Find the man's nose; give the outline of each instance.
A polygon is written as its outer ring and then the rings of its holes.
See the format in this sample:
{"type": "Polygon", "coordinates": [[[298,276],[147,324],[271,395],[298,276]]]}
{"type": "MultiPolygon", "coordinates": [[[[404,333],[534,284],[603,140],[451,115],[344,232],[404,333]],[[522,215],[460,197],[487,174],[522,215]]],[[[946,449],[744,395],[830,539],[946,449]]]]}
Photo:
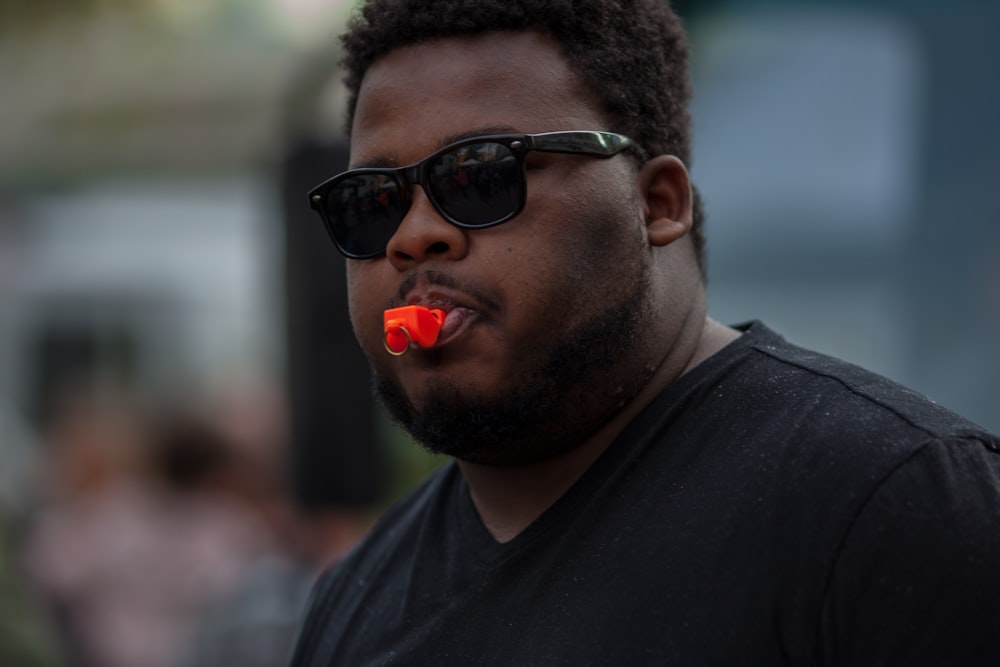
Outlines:
{"type": "Polygon", "coordinates": [[[420,186],[413,186],[411,204],[399,227],[390,239],[386,248],[386,256],[396,269],[403,271],[418,263],[434,258],[454,260],[462,259],[468,252],[468,231],[451,224],[440,215],[420,186]]]}

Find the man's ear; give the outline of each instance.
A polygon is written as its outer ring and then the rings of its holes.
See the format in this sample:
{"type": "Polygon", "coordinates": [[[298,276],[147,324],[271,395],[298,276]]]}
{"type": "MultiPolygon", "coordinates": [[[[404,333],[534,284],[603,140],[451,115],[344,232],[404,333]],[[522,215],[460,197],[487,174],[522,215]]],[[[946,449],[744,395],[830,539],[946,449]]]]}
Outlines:
{"type": "Polygon", "coordinates": [[[665,246],[682,237],[689,231],[692,225],[692,189],[686,168],[680,159],[669,155],[660,155],[646,162],[639,173],[638,180],[639,194],[642,200],[648,236],[651,244],[657,246],[665,246]]]}

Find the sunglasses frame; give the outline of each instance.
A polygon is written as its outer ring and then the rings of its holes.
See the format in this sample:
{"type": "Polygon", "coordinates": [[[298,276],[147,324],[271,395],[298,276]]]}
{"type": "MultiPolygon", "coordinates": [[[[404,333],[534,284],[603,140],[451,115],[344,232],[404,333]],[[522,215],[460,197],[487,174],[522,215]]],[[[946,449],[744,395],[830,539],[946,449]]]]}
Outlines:
{"type": "Polygon", "coordinates": [[[308,193],[311,207],[319,213],[326,230],[341,254],[350,259],[367,259],[384,255],[385,247],[375,252],[365,253],[350,252],[339,242],[334,232],[334,224],[325,210],[326,197],[337,184],[352,177],[375,174],[389,177],[399,186],[406,206],[396,228],[401,224],[409,209],[411,186],[420,185],[436,212],[450,224],[465,229],[487,228],[504,223],[517,216],[523,210],[526,200],[527,182],[524,158],[529,151],[590,155],[607,159],[634,145],[632,140],[622,134],[600,131],[561,131],[535,134],[502,134],[474,136],[444,146],[418,162],[399,168],[361,168],[345,171],[319,184],[308,193]],[[516,160],[522,185],[519,200],[514,210],[496,220],[481,224],[466,223],[451,216],[444,210],[427,184],[428,165],[443,155],[465,146],[481,143],[496,143],[505,146],[516,160]]]}

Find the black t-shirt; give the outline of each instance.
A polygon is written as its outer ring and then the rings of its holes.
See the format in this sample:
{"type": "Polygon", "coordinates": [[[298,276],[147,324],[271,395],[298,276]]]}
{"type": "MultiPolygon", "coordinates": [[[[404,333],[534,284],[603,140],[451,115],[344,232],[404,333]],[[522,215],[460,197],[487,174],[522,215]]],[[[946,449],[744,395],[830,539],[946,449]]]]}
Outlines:
{"type": "Polygon", "coordinates": [[[460,471],[452,462],[385,514],[369,537],[319,581],[294,660],[296,666],[364,665],[1000,665],[1000,440],[905,388],[849,364],[794,347],[757,322],[739,339],[677,381],[648,406],[566,494],[511,542],[496,543],[479,521],[460,471]]]}

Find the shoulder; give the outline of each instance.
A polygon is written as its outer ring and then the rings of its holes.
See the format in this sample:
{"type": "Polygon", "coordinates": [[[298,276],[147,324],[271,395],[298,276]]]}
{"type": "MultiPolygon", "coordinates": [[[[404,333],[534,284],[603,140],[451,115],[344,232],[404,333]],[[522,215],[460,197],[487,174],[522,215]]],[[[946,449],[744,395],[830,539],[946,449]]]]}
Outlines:
{"type": "Polygon", "coordinates": [[[810,497],[822,499],[833,550],[823,603],[820,650],[825,653],[823,664],[993,664],[1000,645],[995,629],[1000,623],[1000,572],[995,565],[1000,559],[1000,438],[903,385],[846,362],[790,344],[758,324],[749,331],[740,382],[757,399],[747,399],[759,408],[762,395],[774,413],[760,420],[759,427],[783,434],[778,447],[783,458],[809,462],[797,469],[810,497]]]}
{"type": "Polygon", "coordinates": [[[936,664],[993,665],[1000,650],[1000,572],[995,565],[1000,559],[1000,455],[975,438],[931,438],[897,466],[880,483],[857,513],[838,551],[825,598],[822,621],[823,646],[828,648],[827,662],[834,664],[936,664]]]}
{"type": "Polygon", "coordinates": [[[881,440],[882,448],[907,443],[894,457],[909,455],[924,442],[933,439],[970,439],[990,450],[1000,451],[1000,438],[913,390],[878,374],[845,361],[791,344],[760,323],[753,323],[744,335],[742,372],[735,375],[745,392],[740,398],[756,404],[765,399],[775,414],[821,438],[824,432],[840,440],[863,441],[875,447],[881,440]]]}
{"type": "MultiPolygon", "coordinates": [[[[823,552],[837,548],[856,518],[881,491],[923,475],[951,475],[960,464],[972,474],[985,475],[1000,455],[1000,438],[897,383],[844,361],[794,346],[758,323],[751,326],[741,338],[683,379],[687,385],[674,388],[646,418],[645,433],[652,433],[652,442],[668,442],[670,447],[653,448],[652,458],[666,462],[658,469],[677,470],[680,461],[691,460],[693,469],[706,471],[703,484],[721,484],[732,494],[745,499],[769,498],[785,521],[774,529],[790,533],[794,526],[812,526],[812,532],[823,534],[823,552]]],[[[982,482],[987,490],[997,486],[987,476],[982,482]]],[[[938,485],[942,480],[924,479],[938,485]]]]}

